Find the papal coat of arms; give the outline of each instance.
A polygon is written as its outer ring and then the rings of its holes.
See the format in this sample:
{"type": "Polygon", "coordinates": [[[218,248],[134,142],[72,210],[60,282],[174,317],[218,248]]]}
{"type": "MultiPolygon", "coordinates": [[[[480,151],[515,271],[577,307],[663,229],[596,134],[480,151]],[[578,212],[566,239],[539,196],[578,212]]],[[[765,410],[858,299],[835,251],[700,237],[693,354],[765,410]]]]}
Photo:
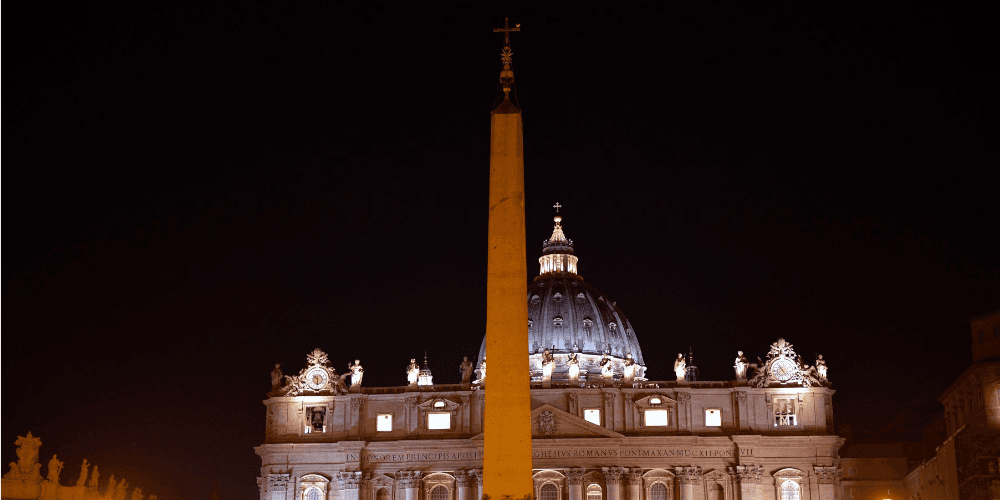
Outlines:
{"type": "Polygon", "coordinates": [[[556,424],[554,414],[549,411],[544,411],[538,414],[537,422],[538,430],[541,435],[546,435],[546,436],[554,434],[556,430],[556,424]]]}

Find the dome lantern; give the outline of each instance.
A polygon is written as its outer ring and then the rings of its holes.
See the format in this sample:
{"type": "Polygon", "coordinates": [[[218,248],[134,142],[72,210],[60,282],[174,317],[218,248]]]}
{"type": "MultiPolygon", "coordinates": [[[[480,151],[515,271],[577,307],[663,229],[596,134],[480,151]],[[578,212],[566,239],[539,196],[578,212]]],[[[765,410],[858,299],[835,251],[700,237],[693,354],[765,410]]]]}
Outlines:
{"type": "Polygon", "coordinates": [[[562,219],[557,210],[562,206],[557,202],[554,206],[558,213],[554,217],[554,228],[551,237],[543,242],[542,249],[543,255],[539,258],[540,270],[540,275],[536,280],[549,275],[557,276],[564,275],[572,275],[576,278],[583,280],[577,273],[578,258],[573,253],[573,242],[565,236],[561,225],[562,219]]]}

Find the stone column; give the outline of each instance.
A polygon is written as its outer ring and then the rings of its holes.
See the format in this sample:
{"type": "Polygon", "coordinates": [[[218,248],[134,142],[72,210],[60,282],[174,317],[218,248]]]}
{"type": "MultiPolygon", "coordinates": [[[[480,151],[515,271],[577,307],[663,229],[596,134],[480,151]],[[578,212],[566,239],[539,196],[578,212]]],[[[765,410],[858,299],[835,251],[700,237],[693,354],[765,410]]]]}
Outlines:
{"type": "Polygon", "coordinates": [[[338,483],[341,493],[341,500],[359,500],[359,488],[361,480],[361,471],[356,472],[341,472],[336,474],[335,477],[338,483]]]}
{"type": "Polygon", "coordinates": [[[582,485],[583,481],[583,477],[585,473],[585,469],[579,468],[574,468],[566,471],[569,496],[569,500],[583,500],[583,489],[582,485]]]}
{"type": "Polygon", "coordinates": [[[739,484],[740,496],[740,500],[761,500],[761,485],[760,483],[762,471],[762,466],[747,465],[749,466],[739,466],[729,467],[729,472],[739,484]]]}
{"type": "Polygon", "coordinates": [[[419,496],[420,479],[421,473],[418,471],[400,471],[397,475],[397,482],[400,487],[404,489],[404,500],[418,500],[419,496]]]}
{"type": "Polygon", "coordinates": [[[474,500],[472,497],[472,489],[477,485],[476,477],[468,471],[461,471],[456,473],[457,494],[457,500],[474,500]]]}
{"type": "Polygon", "coordinates": [[[838,471],[838,467],[820,467],[816,466],[814,469],[819,487],[819,500],[835,500],[836,482],[838,471]]]}
{"type": "Polygon", "coordinates": [[[696,497],[696,491],[702,480],[702,472],[701,467],[675,467],[675,475],[680,479],[680,500],[694,500],[701,497],[696,497]]]}
{"type": "Polygon", "coordinates": [[[605,477],[605,482],[607,489],[607,500],[625,500],[621,493],[621,481],[624,471],[625,470],[619,467],[603,467],[602,470],[605,477]]]}
{"type": "Polygon", "coordinates": [[[628,494],[627,500],[642,500],[642,476],[641,469],[630,469],[625,474],[624,481],[627,486],[628,494]]]}

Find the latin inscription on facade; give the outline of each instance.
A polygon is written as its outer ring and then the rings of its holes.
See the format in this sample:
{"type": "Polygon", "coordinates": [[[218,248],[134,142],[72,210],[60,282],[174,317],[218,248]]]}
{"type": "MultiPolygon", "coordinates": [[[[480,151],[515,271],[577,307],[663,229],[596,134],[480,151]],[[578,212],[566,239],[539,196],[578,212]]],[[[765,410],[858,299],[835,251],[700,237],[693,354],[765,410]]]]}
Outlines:
{"type": "MultiPolygon", "coordinates": [[[[616,457],[623,458],[638,457],[645,458],[668,457],[720,457],[753,456],[752,448],[740,448],[738,452],[731,449],[700,449],[666,448],[664,449],[584,449],[562,450],[536,450],[532,452],[533,458],[559,458],[616,457]]],[[[462,452],[393,453],[380,454],[374,453],[346,453],[346,461],[358,461],[370,463],[382,463],[443,460],[482,460],[484,452],[478,451],[462,452]]]]}

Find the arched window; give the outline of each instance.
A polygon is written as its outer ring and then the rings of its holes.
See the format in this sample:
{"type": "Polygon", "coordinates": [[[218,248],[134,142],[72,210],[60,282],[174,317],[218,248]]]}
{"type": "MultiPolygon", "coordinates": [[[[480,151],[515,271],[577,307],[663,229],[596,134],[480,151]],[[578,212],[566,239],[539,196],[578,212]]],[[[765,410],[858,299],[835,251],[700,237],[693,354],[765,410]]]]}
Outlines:
{"type": "Polygon", "coordinates": [[[540,492],[540,500],[558,500],[558,490],[555,484],[550,483],[546,483],[541,487],[540,492]]]}
{"type": "Polygon", "coordinates": [[[385,488],[380,488],[377,493],[376,496],[376,500],[389,500],[390,496],[389,491],[385,488]]]}
{"type": "Polygon", "coordinates": [[[602,494],[602,490],[600,486],[596,484],[590,484],[587,488],[587,500],[602,500],[603,496],[602,494]]]}
{"type": "Polygon", "coordinates": [[[319,488],[313,487],[308,490],[306,494],[306,500],[322,500],[322,493],[319,488]]]}
{"type": "Polygon", "coordinates": [[[667,500],[667,488],[662,482],[658,482],[653,484],[650,490],[650,500],[667,500]]]}
{"type": "Polygon", "coordinates": [[[791,480],[787,480],[782,483],[781,488],[781,500],[800,500],[800,496],[799,492],[800,490],[799,486],[795,481],[791,480]]]}
{"type": "Polygon", "coordinates": [[[434,487],[431,491],[431,500],[449,500],[449,492],[447,487],[443,485],[439,485],[434,487]]]}

